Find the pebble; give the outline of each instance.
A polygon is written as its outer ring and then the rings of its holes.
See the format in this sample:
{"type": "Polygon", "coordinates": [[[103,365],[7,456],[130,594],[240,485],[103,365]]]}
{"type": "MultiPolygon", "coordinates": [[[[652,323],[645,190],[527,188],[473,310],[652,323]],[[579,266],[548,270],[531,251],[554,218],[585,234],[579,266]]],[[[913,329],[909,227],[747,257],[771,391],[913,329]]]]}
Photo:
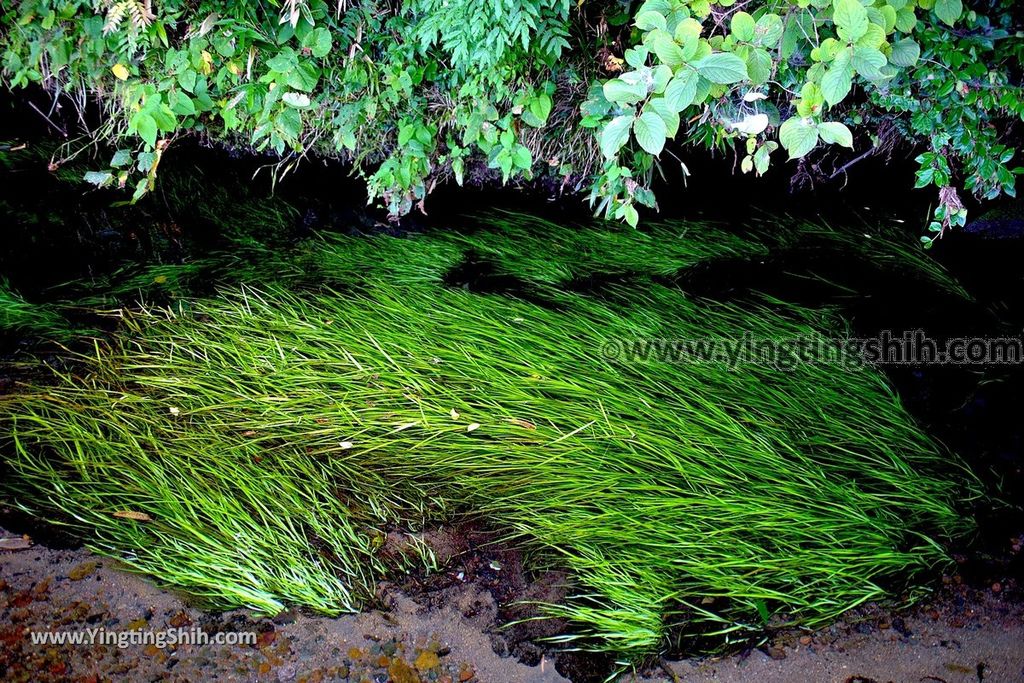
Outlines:
{"type": "Polygon", "coordinates": [[[68,578],[73,581],[79,581],[91,575],[99,566],[97,562],[93,561],[89,561],[78,564],[68,572],[68,578]]]}

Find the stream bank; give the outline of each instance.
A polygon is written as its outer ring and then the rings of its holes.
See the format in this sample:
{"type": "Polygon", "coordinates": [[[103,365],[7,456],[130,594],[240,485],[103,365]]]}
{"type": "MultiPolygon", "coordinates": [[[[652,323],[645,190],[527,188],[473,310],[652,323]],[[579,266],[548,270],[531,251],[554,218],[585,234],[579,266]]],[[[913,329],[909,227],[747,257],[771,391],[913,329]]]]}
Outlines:
{"type": "MultiPolygon", "coordinates": [[[[497,615],[501,608],[486,581],[464,582],[456,579],[460,564],[448,568],[452,585],[430,593],[390,584],[381,586],[381,609],[333,619],[289,611],[275,618],[256,617],[244,610],[213,614],[195,609],[174,594],[119,569],[116,562],[81,549],[36,546],[0,553],[0,673],[6,681],[97,683],[122,680],[174,681],[215,680],[296,683],[340,682],[412,682],[511,683],[601,680],[600,671],[586,669],[584,658],[526,651],[508,635],[497,615]],[[199,628],[210,631],[258,631],[258,642],[251,646],[183,646],[163,650],[138,644],[127,647],[33,646],[25,630],[101,628],[113,631],[133,629],[199,628]]],[[[799,681],[847,683],[943,681],[947,683],[1012,682],[1024,678],[1023,607],[1018,583],[976,589],[954,575],[938,593],[910,610],[891,610],[869,604],[820,631],[779,633],[771,642],[720,657],[665,660],[621,682],[673,683],[670,673],[682,681],[789,683],[799,681]]],[[[21,537],[2,531],[3,540],[21,537]]]]}

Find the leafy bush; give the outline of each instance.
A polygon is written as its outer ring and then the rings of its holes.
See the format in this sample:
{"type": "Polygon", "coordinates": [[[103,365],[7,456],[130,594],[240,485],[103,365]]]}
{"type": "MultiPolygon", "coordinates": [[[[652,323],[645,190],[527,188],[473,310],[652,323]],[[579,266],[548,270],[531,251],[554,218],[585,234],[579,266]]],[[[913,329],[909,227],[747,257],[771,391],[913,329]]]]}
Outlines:
{"type": "Polygon", "coordinates": [[[958,175],[965,188],[986,199],[1014,192],[1014,176],[1023,170],[1006,167],[1014,155],[998,122],[1024,116],[1024,104],[1015,67],[1024,51],[1014,27],[1010,2],[989,2],[990,15],[964,9],[960,0],[805,0],[743,4],[745,9],[733,9],[733,0],[646,0],[633,18],[639,42],[625,53],[624,73],[594,89],[584,108],[584,124],[598,129],[606,164],[593,194],[605,213],[636,223],[635,203],[655,206],[649,187],[652,162],[679,130],[681,117],[694,121],[689,137],[712,147],[739,145],[746,152],[741,171],[765,174],[780,144],[790,159],[803,159],[823,145],[856,147],[849,123],[866,125],[861,157],[886,149],[894,135],[928,145],[919,159],[918,187],[933,185],[941,189],[933,232],[964,223],[966,213],[952,185],[958,175]]]}
{"type": "Polygon", "coordinates": [[[152,187],[161,156],[180,133],[192,133],[278,155],[277,173],[285,173],[309,153],[342,156],[366,179],[370,196],[398,216],[418,207],[437,182],[496,175],[504,182],[550,174],[573,188],[588,178],[596,210],[636,225],[639,206],[657,207],[650,183],[670,141],[679,138],[717,150],[740,149],[743,172],[766,173],[781,149],[799,163],[797,175],[817,174],[828,158],[838,178],[853,163],[907,141],[921,148],[917,185],[939,188],[933,233],[965,223],[962,189],[986,200],[1014,192],[1014,122],[1023,116],[1019,64],[1024,52],[1019,13],[1011,0],[904,0],[648,0],[638,5],[620,0],[599,0],[571,5],[568,0],[408,0],[401,4],[370,0],[333,5],[321,0],[289,0],[280,8],[221,0],[23,0],[3,10],[3,82],[13,89],[35,83],[59,93],[97,96],[107,116],[87,138],[110,140],[117,149],[107,168],[87,175],[93,184],[131,185],[137,198],[152,187]]]}

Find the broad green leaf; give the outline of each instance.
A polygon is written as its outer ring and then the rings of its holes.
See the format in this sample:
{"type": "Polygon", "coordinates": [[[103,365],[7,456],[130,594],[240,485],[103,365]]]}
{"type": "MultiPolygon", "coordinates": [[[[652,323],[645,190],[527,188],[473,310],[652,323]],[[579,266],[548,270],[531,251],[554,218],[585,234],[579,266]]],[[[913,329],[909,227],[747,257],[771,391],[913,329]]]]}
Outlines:
{"type": "Polygon", "coordinates": [[[754,114],[747,116],[740,121],[731,123],[730,126],[732,129],[750,136],[757,136],[766,130],[769,124],[769,117],[765,114],[754,114]]]}
{"type": "Polygon", "coordinates": [[[864,6],[857,0],[833,0],[833,19],[836,25],[839,36],[849,42],[854,42],[861,38],[868,30],[869,20],[864,6]]]}
{"type": "Polygon", "coordinates": [[[934,9],[937,17],[943,22],[951,26],[959,19],[963,12],[963,7],[962,0],[935,0],[935,5],[934,9]]]}
{"type": "Polygon", "coordinates": [[[853,142],[852,133],[846,125],[838,122],[824,122],[818,125],[818,133],[821,140],[828,144],[836,144],[853,149],[853,142]]]}
{"type": "Polygon", "coordinates": [[[514,164],[516,167],[522,170],[529,170],[532,166],[532,155],[529,149],[522,144],[516,146],[512,156],[514,164]]]}
{"type": "Polygon", "coordinates": [[[550,96],[543,92],[531,99],[528,109],[533,116],[539,121],[539,125],[544,125],[552,109],[553,104],[550,96]]]}
{"type": "Polygon", "coordinates": [[[311,92],[316,86],[320,76],[320,71],[314,64],[308,61],[298,63],[294,69],[287,74],[286,81],[289,86],[297,90],[305,92],[311,92]]]}
{"type": "Polygon", "coordinates": [[[662,64],[655,68],[653,74],[653,82],[652,91],[657,94],[662,94],[673,76],[673,71],[669,66],[662,64]]]}
{"type": "Polygon", "coordinates": [[[878,48],[886,42],[886,35],[883,27],[874,23],[870,23],[866,32],[861,38],[856,41],[856,45],[860,47],[878,48]]]}
{"type": "Polygon", "coordinates": [[[132,154],[130,150],[124,150],[122,149],[115,152],[110,163],[111,166],[117,168],[123,167],[129,165],[132,161],[132,154]]]}
{"type": "Polygon", "coordinates": [[[754,165],[758,175],[762,175],[768,170],[770,163],[770,155],[777,147],[775,143],[769,142],[759,148],[754,155],[754,165]]]}
{"type": "Polygon", "coordinates": [[[823,95],[830,106],[834,106],[843,100],[849,93],[852,87],[852,79],[853,71],[849,68],[839,68],[833,67],[828,70],[822,79],[821,88],[823,95]]]}
{"type": "Polygon", "coordinates": [[[779,140],[782,145],[789,153],[789,159],[801,158],[811,151],[816,145],[818,141],[818,131],[814,124],[808,120],[797,117],[792,117],[782,124],[779,130],[779,140]]]}
{"type": "Polygon", "coordinates": [[[666,129],[666,135],[667,139],[673,139],[678,132],[680,124],[680,116],[663,96],[651,99],[645,107],[645,111],[649,110],[654,112],[663,119],[666,129]]]}
{"type": "Polygon", "coordinates": [[[302,41],[303,48],[308,48],[314,57],[319,58],[325,57],[330,51],[332,46],[332,38],[331,34],[326,28],[318,27],[309,32],[302,41]]]}
{"type": "Polygon", "coordinates": [[[606,82],[603,87],[603,91],[606,99],[617,104],[634,104],[638,102],[647,95],[647,87],[641,82],[629,83],[621,77],[606,82]]]}
{"type": "Polygon", "coordinates": [[[110,183],[113,179],[113,175],[108,171],[88,171],[83,175],[83,180],[98,187],[103,187],[110,183]]]}
{"type": "Polygon", "coordinates": [[[692,104],[697,94],[697,85],[699,78],[697,72],[689,68],[684,68],[671,80],[666,88],[665,97],[668,104],[677,112],[681,112],[692,104]]]}
{"type": "Polygon", "coordinates": [[[755,27],[755,21],[751,15],[745,12],[741,11],[733,15],[731,22],[731,30],[736,39],[743,42],[749,42],[754,39],[755,27]]]}
{"type": "Polygon", "coordinates": [[[670,13],[672,8],[671,3],[667,0],[646,0],[641,6],[638,11],[638,15],[649,11],[659,13],[666,15],[670,13]]]}
{"type": "Polygon", "coordinates": [[[155,145],[157,132],[157,124],[154,118],[150,114],[145,111],[140,111],[133,116],[130,122],[130,127],[151,147],[155,145]]]}
{"type": "Polygon", "coordinates": [[[685,63],[683,51],[670,34],[662,29],[655,29],[648,33],[644,39],[644,44],[655,53],[661,62],[675,69],[685,63]]]}
{"type": "Polygon", "coordinates": [[[622,147],[628,141],[630,129],[634,120],[634,115],[623,115],[612,119],[604,128],[601,135],[600,145],[602,152],[606,158],[610,159],[614,157],[622,147]]]}
{"type": "Polygon", "coordinates": [[[665,30],[666,26],[666,16],[660,12],[654,11],[642,11],[637,15],[635,23],[638,30],[645,31],[649,31],[655,29],[665,30]]]}
{"type": "Polygon", "coordinates": [[[691,17],[679,23],[674,32],[674,38],[677,43],[681,45],[684,59],[688,61],[692,59],[696,53],[700,43],[700,36],[703,29],[702,25],[691,17]]]}
{"type": "Polygon", "coordinates": [[[646,111],[633,122],[633,133],[641,148],[654,156],[658,156],[663,149],[667,136],[667,128],[665,123],[659,115],[652,111],[646,111]]]}
{"type": "Polygon", "coordinates": [[[720,52],[708,56],[693,63],[699,74],[713,83],[726,85],[742,81],[748,78],[746,63],[735,54],[720,52]]]}
{"type": "Polygon", "coordinates": [[[624,207],[623,216],[626,221],[631,227],[636,228],[638,224],[639,218],[638,212],[632,204],[629,204],[624,207]]]}
{"type": "Polygon", "coordinates": [[[772,64],[773,64],[771,56],[766,50],[759,48],[752,49],[746,63],[749,78],[752,84],[759,85],[767,82],[771,75],[772,64]]]}
{"type": "Polygon", "coordinates": [[[893,65],[906,68],[914,66],[920,58],[921,49],[918,43],[911,38],[906,38],[896,42],[892,46],[892,51],[889,60],[893,65]]]}
{"type": "Polygon", "coordinates": [[[177,75],[177,80],[180,87],[190,93],[194,90],[196,83],[197,75],[195,71],[191,70],[186,70],[177,75]]]}
{"type": "Polygon", "coordinates": [[[880,70],[888,63],[885,55],[880,51],[874,48],[856,47],[853,54],[852,64],[857,73],[869,79],[876,80],[884,77],[880,70]]]}
{"type": "Polygon", "coordinates": [[[884,27],[885,33],[888,34],[892,33],[896,26],[897,16],[897,10],[892,6],[887,4],[880,7],[879,10],[883,17],[885,22],[884,27]]]}
{"type": "Polygon", "coordinates": [[[178,91],[174,95],[172,109],[175,113],[184,116],[196,115],[196,109],[192,100],[186,93],[178,91]]]}
{"type": "MultiPolygon", "coordinates": [[[[772,48],[776,46],[783,37],[784,29],[784,25],[782,19],[776,14],[770,13],[761,16],[756,22],[755,29],[754,43],[759,47],[772,48]]],[[[799,20],[789,22],[794,25],[798,25],[799,20]]]]}
{"type": "Polygon", "coordinates": [[[911,33],[915,28],[917,24],[917,18],[913,7],[905,7],[897,11],[896,29],[903,33],[911,33]]]}
{"type": "Polygon", "coordinates": [[[305,108],[309,107],[311,102],[309,96],[303,93],[289,92],[282,95],[282,100],[286,105],[297,108],[305,108]]]}

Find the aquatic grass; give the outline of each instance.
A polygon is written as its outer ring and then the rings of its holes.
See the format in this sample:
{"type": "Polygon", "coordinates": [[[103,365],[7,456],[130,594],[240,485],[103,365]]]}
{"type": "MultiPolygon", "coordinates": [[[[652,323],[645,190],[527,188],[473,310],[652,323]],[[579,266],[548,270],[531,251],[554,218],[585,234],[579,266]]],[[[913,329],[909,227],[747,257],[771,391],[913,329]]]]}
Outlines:
{"type": "MultiPolygon", "coordinates": [[[[785,221],[776,216],[754,221],[752,229],[775,249],[802,250],[811,254],[827,252],[872,265],[878,272],[927,283],[953,297],[970,300],[971,296],[955,278],[914,239],[909,239],[905,231],[898,224],[885,221],[870,223],[866,219],[854,217],[850,224],[839,227],[823,221],[785,221]]],[[[808,274],[809,278],[821,278],[820,274],[808,274]]]]}
{"type": "MultiPolygon", "coordinates": [[[[840,339],[846,330],[833,311],[811,310],[764,298],[726,303],[695,300],[670,283],[643,275],[643,260],[654,255],[608,236],[566,272],[544,271],[541,244],[510,240],[498,255],[528,260],[517,277],[542,289],[543,302],[446,286],[446,273],[467,255],[446,236],[416,235],[403,238],[323,236],[261,260],[263,272],[248,285],[227,285],[215,296],[125,310],[120,333],[79,357],[75,371],[0,399],[0,426],[10,436],[7,490],[20,506],[88,528],[97,549],[218,606],[246,605],[270,613],[292,603],[331,613],[367,604],[379,579],[430,557],[412,547],[407,557],[385,548],[390,530],[414,531],[467,519],[482,520],[542,563],[569,571],[576,593],[563,604],[543,606],[544,614],[568,619],[564,643],[641,657],[682,633],[753,633],[772,623],[818,624],[857,604],[916,587],[949,561],[941,544],[971,530],[957,506],[980,494],[967,468],[921,433],[878,371],[808,363],[786,368],[612,358],[602,352],[608,340],[709,338],[840,339]],[[628,283],[608,282],[597,291],[567,291],[555,281],[617,270],[629,273],[628,283]]],[[[655,268],[666,274],[687,260],[670,254],[655,268]]]]}
{"type": "Polygon", "coordinates": [[[30,302],[13,290],[5,280],[0,277],[0,333],[14,333],[58,340],[65,340],[75,335],[74,326],[59,312],[52,305],[30,302]]]}
{"type": "Polygon", "coordinates": [[[98,355],[90,379],[68,378],[38,397],[14,399],[3,413],[18,443],[14,467],[26,502],[59,485],[49,504],[99,530],[109,552],[128,551],[128,563],[202,595],[270,610],[285,601],[344,610],[385,571],[370,551],[390,523],[413,529],[470,515],[482,517],[573,573],[582,597],[547,609],[577,625],[572,637],[614,651],[642,654],[657,649],[673,621],[713,621],[722,629],[758,629],[767,615],[816,624],[947,560],[935,541],[967,530],[953,506],[964,474],[942,478],[920,472],[940,469],[940,453],[913,425],[880,377],[868,370],[844,372],[808,365],[787,373],[757,366],[737,372],[710,365],[641,364],[603,359],[598,351],[605,338],[663,333],[669,325],[682,334],[766,329],[778,334],[813,334],[806,322],[762,308],[705,307],[660,284],[620,292],[620,306],[566,293],[559,312],[503,296],[368,280],[355,292],[296,293],[245,288],[191,304],[188,313],[152,309],[128,316],[124,336],[98,355]],[[119,508],[143,511],[157,521],[145,524],[113,516],[119,508]],[[278,577],[283,564],[305,579],[288,582],[278,577]],[[337,540],[323,556],[314,550],[324,535],[337,540]],[[330,576],[344,583],[323,591],[322,587],[330,576]],[[220,568],[240,565],[244,576],[220,568]]]}
{"type": "Polygon", "coordinates": [[[671,276],[686,268],[717,258],[752,258],[765,255],[768,251],[757,234],[738,235],[711,222],[685,221],[654,222],[636,230],[618,223],[600,223],[598,227],[564,224],[540,217],[505,211],[492,211],[488,216],[477,218],[470,227],[446,231],[435,238],[458,246],[473,258],[495,265],[495,274],[512,276],[537,285],[565,285],[579,279],[617,275],[671,276]]]}

